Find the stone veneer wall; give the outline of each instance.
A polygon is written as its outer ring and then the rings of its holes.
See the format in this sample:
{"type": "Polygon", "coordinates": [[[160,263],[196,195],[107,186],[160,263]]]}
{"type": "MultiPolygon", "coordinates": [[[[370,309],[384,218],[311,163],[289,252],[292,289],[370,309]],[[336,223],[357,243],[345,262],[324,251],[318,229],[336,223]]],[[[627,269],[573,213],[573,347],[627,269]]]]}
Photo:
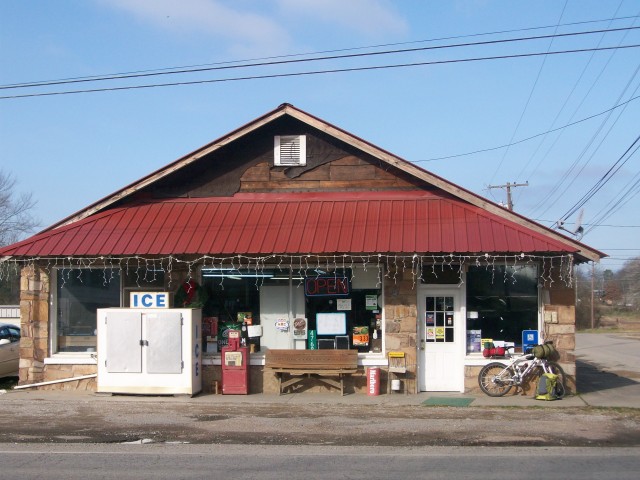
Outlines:
{"type": "Polygon", "coordinates": [[[38,266],[32,265],[23,268],[21,272],[20,287],[21,338],[20,345],[19,384],[21,385],[41,382],[45,380],[45,369],[44,360],[48,355],[49,319],[49,305],[48,301],[50,284],[48,274],[38,266]]]}
{"type": "Polygon", "coordinates": [[[576,318],[575,311],[576,293],[574,284],[568,285],[566,280],[558,269],[554,269],[551,273],[551,279],[543,286],[549,294],[543,296],[544,300],[542,310],[542,327],[544,340],[552,340],[559,353],[559,358],[553,359],[558,362],[565,372],[568,393],[576,393],[575,335],[576,331],[576,318]],[[552,319],[553,323],[548,321],[552,319]]]}
{"type": "Polygon", "coordinates": [[[543,313],[548,314],[555,311],[557,323],[546,323],[543,319],[544,331],[546,340],[552,340],[559,354],[559,358],[555,359],[560,365],[565,373],[565,380],[568,393],[576,393],[576,370],[575,347],[575,305],[555,305],[549,304],[543,306],[543,313]]]}
{"type": "MultiPolygon", "coordinates": [[[[407,365],[406,384],[402,388],[407,388],[410,393],[417,393],[417,361],[416,357],[417,351],[417,286],[410,270],[403,270],[399,268],[395,271],[391,270],[384,276],[384,294],[385,344],[386,352],[395,351],[403,351],[405,355],[407,365]]],[[[388,373],[384,372],[382,384],[386,386],[386,377],[388,373]]]]}

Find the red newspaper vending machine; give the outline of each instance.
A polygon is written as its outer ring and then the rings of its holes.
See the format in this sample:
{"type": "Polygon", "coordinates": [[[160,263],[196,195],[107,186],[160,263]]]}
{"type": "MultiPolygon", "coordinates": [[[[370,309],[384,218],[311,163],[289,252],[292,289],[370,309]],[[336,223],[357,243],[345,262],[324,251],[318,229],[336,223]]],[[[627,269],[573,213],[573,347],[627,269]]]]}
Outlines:
{"type": "Polygon", "coordinates": [[[236,330],[229,331],[228,346],[222,347],[222,394],[249,394],[249,349],[245,346],[240,346],[240,332],[236,330]]]}

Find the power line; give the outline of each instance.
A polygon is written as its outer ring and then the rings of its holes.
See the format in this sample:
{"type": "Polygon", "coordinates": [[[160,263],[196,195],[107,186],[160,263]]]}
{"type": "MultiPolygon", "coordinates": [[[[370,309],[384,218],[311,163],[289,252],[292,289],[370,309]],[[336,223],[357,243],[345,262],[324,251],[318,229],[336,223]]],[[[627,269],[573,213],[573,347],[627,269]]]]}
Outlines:
{"type": "MultiPolygon", "coordinates": [[[[638,172],[627,184],[624,191],[620,193],[617,197],[611,200],[596,214],[595,225],[591,226],[585,233],[586,234],[590,232],[599,226],[597,223],[612,215],[618,211],[640,192],[640,172],[638,172]]],[[[639,145],[631,155],[633,155],[640,147],[639,145]]]]}
{"type": "MultiPolygon", "coordinates": [[[[548,57],[544,55],[536,77],[530,90],[529,94],[516,125],[513,130],[509,143],[513,142],[526,113],[545,65],[548,57]]],[[[497,166],[489,182],[491,183],[500,170],[506,158],[509,151],[509,146],[504,151],[502,157],[497,166]]],[[[558,25],[553,33],[556,33],[569,0],[565,0],[565,2],[558,20],[558,25]]],[[[550,51],[554,38],[552,35],[546,51],[550,51]]]]}
{"type": "MultiPolygon", "coordinates": [[[[617,52],[613,51],[605,63],[587,91],[583,96],[581,100],[574,110],[569,120],[573,120],[582,106],[593,90],[608,67],[617,52]]],[[[532,172],[532,175],[536,173],[542,162],[546,160],[551,152],[557,144],[564,133],[564,129],[554,140],[540,160],[538,162],[532,172]]],[[[572,92],[577,87],[578,83],[586,72],[588,66],[595,56],[595,52],[592,53],[579,78],[574,85],[572,92]]],[[[565,180],[573,169],[581,156],[571,165],[571,166],[568,172],[562,176],[560,182],[555,183],[559,187],[565,180]]],[[[532,208],[534,212],[543,207],[547,203],[548,199],[543,199],[532,208]]],[[[621,38],[619,44],[622,44],[626,36],[621,38]]],[[[604,38],[604,34],[597,45],[598,47],[604,38]]],[[[618,104],[621,97],[620,95],[616,104],[618,104]]],[[[559,110],[556,120],[561,112],[559,110]]],[[[569,99],[568,97],[565,106],[569,99]]]]}
{"type": "Polygon", "coordinates": [[[79,83],[149,77],[153,76],[189,73],[199,73],[207,71],[214,71],[243,68],[258,67],[290,64],[364,57],[416,52],[432,50],[487,45],[546,39],[571,36],[639,29],[640,27],[621,27],[623,28],[557,34],[496,40],[424,47],[376,52],[327,56],[301,59],[251,63],[236,65],[228,65],[156,72],[144,73],[120,74],[82,78],[76,79],[14,84],[0,86],[2,90],[11,89],[79,83]]]}
{"type": "Polygon", "coordinates": [[[625,151],[593,186],[584,194],[582,198],[563,215],[559,218],[564,219],[572,215],[588,201],[607,183],[608,183],[613,176],[631,157],[633,153],[627,156],[628,153],[635,148],[634,153],[637,151],[636,145],[640,140],[640,134],[625,151]],[[623,159],[626,155],[627,159],[623,159]]]}
{"type": "MultiPolygon", "coordinates": [[[[566,97],[562,105],[558,110],[553,120],[549,126],[550,129],[555,127],[556,123],[570,100],[576,91],[578,86],[582,80],[592,62],[595,57],[596,53],[592,52],[584,66],[580,74],[574,83],[569,93],[566,97]]],[[[598,81],[602,73],[614,56],[615,50],[609,57],[605,65],[602,69],[601,73],[593,82],[587,93],[583,96],[582,100],[576,108],[573,114],[569,119],[569,121],[573,120],[578,111],[598,81]]],[[[564,133],[563,130],[555,139],[550,147],[537,163],[531,172],[530,177],[536,174],[540,166],[546,159],[564,133]]],[[[517,177],[521,178],[542,147],[546,139],[546,136],[539,141],[537,146],[521,170],[517,177]]],[[[625,1],[621,0],[613,15],[615,17],[625,1]]],[[[602,34],[596,46],[599,47],[605,39],[606,34],[602,34]]],[[[623,44],[622,43],[626,37],[626,33],[620,40],[619,44],[623,44]]]]}
{"type": "MultiPolygon", "coordinates": [[[[609,113],[607,117],[603,119],[597,129],[592,135],[586,146],[582,150],[570,167],[568,171],[564,173],[560,179],[553,187],[553,194],[547,197],[534,208],[541,208],[546,202],[550,205],[540,214],[543,215],[552,208],[553,204],[550,200],[555,197],[554,201],[562,197],[575,182],[583,171],[589,165],[604,142],[622,115],[627,106],[626,104],[623,109],[619,112],[617,117],[610,126],[608,130],[602,137],[590,156],[582,165],[578,171],[573,175],[573,179],[561,190],[560,187],[568,180],[570,175],[586,155],[588,150],[595,142],[598,136],[604,129],[607,122],[614,112],[609,113]]],[[[615,103],[618,104],[628,90],[640,71],[640,63],[623,90],[619,95],[615,103]]],[[[631,94],[635,94],[640,87],[640,83],[631,94]]],[[[560,217],[566,220],[567,217],[560,217]]]]}
{"type": "Polygon", "coordinates": [[[213,64],[209,66],[179,67],[175,69],[162,69],[158,71],[143,71],[122,73],[99,76],[79,77],[55,80],[28,82],[4,85],[0,85],[0,89],[12,89],[59,85],[102,81],[115,80],[190,73],[199,73],[207,71],[212,71],[302,63],[310,62],[364,57],[416,52],[432,50],[499,44],[565,37],[640,29],[640,27],[622,27],[611,29],[604,29],[588,31],[534,36],[509,39],[489,40],[485,41],[433,46],[410,48],[377,52],[370,52],[297,59],[264,61],[250,63],[236,62],[225,62],[213,64]],[[233,66],[228,63],[235,63],[233,66]]]}
{"type": "Polygon", "coordinates": [[[414,163],[428,162],[473,155],[475,154],[498,150],[510,146],[516,145],[559,130],[582,123],[612,111],[640,98],[640,94],[624,102],[619,103],[608,109],[603,111],[553,129],[530,136],[511,143],[493,147],[486,148],[464,153],[426,159],[411,161],[414,163]]]}
{"type": "Polygon", "coordinates": [[[66,95],[85,93],[93,93],[111,91],[118,91],[164,87],[241,81],[292,77],[336,73],[345,73],[359,71],[368,71],[423,66],[475,62],[533,57],[545,55],[558,55],[617,49],[639,48],[640,44],[627,45],[611,47],[577,49],[549,52],[540,52],[521,54],[480,57],[461,59],[418,62],[362,67],[356,67],[288,73],[257,75],[252,76],[177,82],[116,87],[95,88],[89,89],[27,94],[4,96],[0,96],[0,100],[6,100],[23,98],[66,95]]]}
{"type": "MultiPolygon", "coordinates": [[[[594,223],[593,222],[589,223],[586,222],[581,225],[588,226],[608,227],[615,228],[640,228],[640,225],[616,225],[612,224],[594,223]]],[[[532,220],[539,222],[555,223],[557,220],[539,219],[533,218],[532,220]]],[[[576,222],[564,222],[565,225],[574,225],[576,222]]],[[[640,250],[640,249],[632,249],[635,250],[640,250]]]]}

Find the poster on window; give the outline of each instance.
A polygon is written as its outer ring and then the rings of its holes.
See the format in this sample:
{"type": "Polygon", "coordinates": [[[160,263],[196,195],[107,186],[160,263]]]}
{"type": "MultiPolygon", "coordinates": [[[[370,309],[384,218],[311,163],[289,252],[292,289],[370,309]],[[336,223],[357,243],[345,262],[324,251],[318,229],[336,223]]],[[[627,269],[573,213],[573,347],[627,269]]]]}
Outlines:
{"type": "Polygon", "coordinates": [[[435,333],[435,327],[428,327],[426,330],[426,340],[429,341],[435,341],[436,334],[435,333]]]}
{"type": "Polygon", "coordinates": [[[435,334],[437,342],[439,340],[444,340],[445,335],[445,331],[444,327],[436,327],[436,329],[435,334]]]}
{"type": "Polygon", "coordinates": [[[350,298],[346,299],[338,299],[336,300],[337,310],[340,311],[349,311],[352,309],[352,305],[351,300],[350,298]]]}
{"type": "Polygon", "coordinates": [[[435,317],[433,313],[426,313],[426,324],[427,326],[431,326],[435,325],[435,317]]]}
{"type": "Polygon", "coordinates": [[[202,317],[202,330],[203,336],[207,341],[211,341],[216,340],[218,333],[218,317],[202,317]]]}
{"type": "Polygon", "coordinates": [[[369,326],[357,326],[353,328],[352,342],[353,346],[369,346],[369,326]]]}
{"type": "Polygon", "coordinates": [[[377,310],[378,306],[377,295],[366,295],[365,298],[365,304],[366,310],[372,311],[373,310],[377,310]]]}

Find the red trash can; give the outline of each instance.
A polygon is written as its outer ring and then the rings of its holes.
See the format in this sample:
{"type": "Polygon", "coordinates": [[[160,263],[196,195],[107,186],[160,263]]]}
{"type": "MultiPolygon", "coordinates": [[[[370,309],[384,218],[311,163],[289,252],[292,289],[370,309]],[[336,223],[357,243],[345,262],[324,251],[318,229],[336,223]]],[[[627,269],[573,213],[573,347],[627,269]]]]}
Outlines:
{"type": "Polygon", "coordinates": [[[380,393],[380,367],[371,367],[367,369],[367,394],[370,396],[378,396],[380,393]]]}

